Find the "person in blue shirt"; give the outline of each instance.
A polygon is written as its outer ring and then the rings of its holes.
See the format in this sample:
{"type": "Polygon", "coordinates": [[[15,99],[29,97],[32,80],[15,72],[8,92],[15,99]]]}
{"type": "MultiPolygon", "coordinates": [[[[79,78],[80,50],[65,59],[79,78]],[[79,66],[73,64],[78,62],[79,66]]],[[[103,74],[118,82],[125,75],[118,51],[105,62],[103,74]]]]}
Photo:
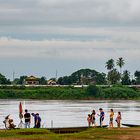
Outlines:
{"type": "Polygon", "coordinates": [[[32,115],[34,118],[34,128],[40,128],[41,126],[41,119],[39,115],[39,113],[34,114],[33,112],[32,115]]]}
{"type": "Polygon", "coordinates": [[[36,115],[36,128],[40,128],[41,126],[41,119],[38,113],[36,115]]]}
{"type": "Polygon", "coordinates": [[[100,112],[100,116],[99,114],[100,118],[100,127],[104,126],[103,125],[104,118],[105,114],[102,108],[100,108],[99,110],[100,112]]]}
{"type": "Polygon", "coordinates": [[[31,114],[34,118],[34,128],[36,128],[36,122],[37,118],[36,114],[33,113],[31,114]]]}

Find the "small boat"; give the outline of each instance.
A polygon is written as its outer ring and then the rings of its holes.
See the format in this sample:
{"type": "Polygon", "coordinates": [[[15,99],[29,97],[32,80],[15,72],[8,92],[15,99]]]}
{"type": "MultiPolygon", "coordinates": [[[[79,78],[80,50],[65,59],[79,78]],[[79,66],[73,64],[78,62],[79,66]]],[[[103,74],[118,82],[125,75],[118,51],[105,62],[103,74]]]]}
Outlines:
{"type": "Polygon", "coordinates": [[[132,127],[140,127],[140,125],[132,124],[122,124],[123,126],[132,127]]]}
{"type": "MultiPolygon", "coordinates": [[[[63,133],[74,133],[84,131],[88,129],[89,128],[100,128],[100,126],[92,127],[82,126],[84,127],[73,127],[59,128],[46,128],[49,130],[54,133],[62,134],[63,133]]],[[[102,128],[105,128],[109,125],[103,125],[102,128]]]]}

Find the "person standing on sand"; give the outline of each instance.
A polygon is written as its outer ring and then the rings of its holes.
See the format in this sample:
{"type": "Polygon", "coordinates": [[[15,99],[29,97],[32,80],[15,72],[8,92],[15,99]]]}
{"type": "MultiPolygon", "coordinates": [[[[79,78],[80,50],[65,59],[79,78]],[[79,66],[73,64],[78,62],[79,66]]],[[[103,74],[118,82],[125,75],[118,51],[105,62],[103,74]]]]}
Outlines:
{"type": "Polygon", "coordinates": [[[89,113],[87,117],[88,127],[90,127],[91,121],[91,115],[89,113]]]}
{"type": "Polygon", "coordinates": [[[121,120],[121,112],[118,112],[118,114],[116,120],[118,128],[120,128],[121,120]]]}
{"type": "Polygon", "coordinates": [[[36,127],[39,128],[41,127],[41,119],[38,113],[36,115],[37,119],[36,117],[37,120],[36,121],[36,127]]]}
{"type": "Polygon", "coordinates": [[[100,117],[100,127],[104,126],[103,125],[104,118],[105,114],[102,108],[100,108],[99,111],[100,111],[100,115],[98,114],[100,117]]]}
{"type": "Polygon", "coordinates": [[[25,128],[30,128],[31,117],[30,112],[29,114],[27,109],[25,109],[25,115],[24,113],[25,123],[25,128]]]}
{"type": "Polygon", "coordinates": [[[30,114],[34,117],[34,128],[37,128],[36,123],[37,117],[35,113],[30,114]]]}
{"type": "Polygon", "coordinates": [[[96,126],[95,121],[95,117],[96,113],[95,110],[93,110],[91,116],[91,122],[93,127],[95,127],[96,126]]]}
{"type": "Polygon", "coordinates": [[[32,115],[34,118],[34,128],[40,128],[41,126],[41,119],[39,115],[39,113],[34,114],[33,112],[32,115]]]}
{"type": "Polygon", "coordinates": [[[110,109],[110,118],[109,127],[113,127],[113,118],[114,114],[113,109],[110,109]]]}

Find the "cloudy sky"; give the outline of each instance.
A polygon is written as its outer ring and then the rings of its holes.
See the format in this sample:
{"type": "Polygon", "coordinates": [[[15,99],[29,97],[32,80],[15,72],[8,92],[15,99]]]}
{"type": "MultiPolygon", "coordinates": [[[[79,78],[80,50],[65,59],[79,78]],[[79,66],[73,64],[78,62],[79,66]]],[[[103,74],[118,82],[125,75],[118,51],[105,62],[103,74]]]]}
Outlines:
{"type": "Polygon", "coordinates": [[[73,72],[81,68],[90,68],[102,72],[106,72],[105,63],[108,59],[112,58],[116,60],[119,57],[123,57],[126,63],[124,69],[128,69],[132,75],[135,70],[140,70],[140,62],[139,64],[140,56],[140,0],[0,0],[0,72],[10,78],[12,78],[13,70],[15,73],[15,77],[19,77],[21,75],[25,75],[46,76],[47,78],[54,77],[57,69],[59,76],[69,75],[73,72]]]}

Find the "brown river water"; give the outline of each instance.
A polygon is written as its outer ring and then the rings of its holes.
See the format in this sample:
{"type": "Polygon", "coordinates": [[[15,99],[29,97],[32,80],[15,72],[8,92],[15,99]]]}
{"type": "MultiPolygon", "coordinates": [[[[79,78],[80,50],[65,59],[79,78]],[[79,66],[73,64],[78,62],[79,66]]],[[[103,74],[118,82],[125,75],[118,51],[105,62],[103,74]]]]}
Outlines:
{"type": "MultiPolygon", "coordinates": [[[[42,126],[43,128],[56,127],[70,127],[83,126],[87,126],[87,115],[90,114],[93,109],[95,109],[98,115],[99,111],[99,108],[103,108],[105,113],[105,117],[104,124],[109,124],[109,111],[112,107],[113,108],[115,113],[114,118],[115,119],[119,110],[122,114],[122,118],[121,122],[123,123],[132,124],[140,124],[140,101],[116,101],[96,100],[75,100],[71,101],[65,100],[0,100],[0,128],[4,128],[4,126],[3,121],[6,115],[10,114],[10,118],[12,118],[13,119],[15,124],[18,125],[20,121],[19,118],[19,102],[21,101],[23,105],[23,109],[28,109],[30,113],[39,113],[42,120],[42,126]]],[[[99,125],[99,117],[100,116],[96,115],[96,125],[99,125]]],[[[32,117],[31,123],[31,127],[33,127],[34,120],[32,117]]],[[[114,121],[114,125],[116,126],[116,122],[114,121]]]]}

